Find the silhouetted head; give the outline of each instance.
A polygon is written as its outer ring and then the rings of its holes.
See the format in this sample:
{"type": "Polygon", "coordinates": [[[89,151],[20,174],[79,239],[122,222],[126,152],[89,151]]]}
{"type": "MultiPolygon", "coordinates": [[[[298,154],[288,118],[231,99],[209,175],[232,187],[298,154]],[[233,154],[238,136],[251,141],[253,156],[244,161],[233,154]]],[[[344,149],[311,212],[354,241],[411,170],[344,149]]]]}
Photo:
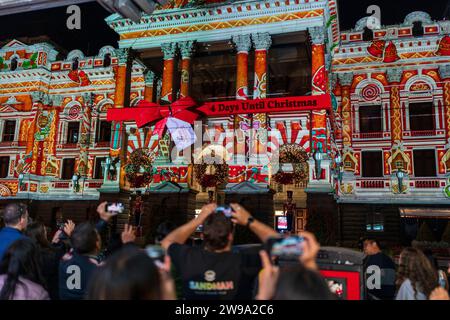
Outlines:
{"type": "Polygon", "coordinates": [[[213,213],[207,217],[203,224],[203,230],[204,244],[206,249],[213,251],[223,250],[231,247],[233,240],[233,236],[234,226],[231,219],[227,218],[224,214],[217,213],[213,213]]]}
{"type": "Polygon", "coordinates": [[[91,284],[88,290],[87,300],[158,300],[163,298],[160,274],[152,259],[142,250],[135,248],[126,247],[121,249],[108,258],[103,266],[97,269],[90,282],[91,284]]]}
{"type": "Polygon", "coordinates": [[[25,230],[27,226],[29,217],[28,214],[27,206],[23,204],[17,204],[9,204],[5,207],[3,215],[3,219],[6,226],[15,228],[21,231],[25,230]]]}

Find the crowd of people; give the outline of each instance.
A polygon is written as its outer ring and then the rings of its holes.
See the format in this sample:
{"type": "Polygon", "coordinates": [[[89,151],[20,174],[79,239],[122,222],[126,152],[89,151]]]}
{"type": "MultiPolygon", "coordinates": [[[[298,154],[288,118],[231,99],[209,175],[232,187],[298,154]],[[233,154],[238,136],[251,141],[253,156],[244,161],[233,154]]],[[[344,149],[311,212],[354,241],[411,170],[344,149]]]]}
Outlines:
{"type": "MultiPolygon", "coordinates": [[[[254,218],[247,210],[238,204],[231,204],[232,211],[230,215],[219,213],[216,204],[206,204],[196,218],[179,227],[167,222],[158,227],[158,235],[153,246],[142,248],[136,244],[135,229],[127,224],[114,245],[103,243],[100,235],[107,226],[112,216],[103,202],[97,207],[99,218],[98,223],[86,222],[75,225],[73,221],[68,220],[49,238],[48,229],[41,221],[30,221],[26,205],[21,204],[10,204],[5,207],[3,214],[4,227],[0,230],[0,300],[7,300],[111,300],[173,300],[177,299],[196,300],[231,300],[242,299],[269,300],[333,300],[337,298],[320,272],[317,258],[320,246],[314,235],[308,232],[302,232],[302,253],[295,262],[287,265],[278,264],[264,247],[252,247],[237,250],[233,245],[235,230],[238,226],[247,228],[264,243],[281,236],[275,230],[254,218]],[[202,244],[197,244],[189,241],[200,226],[202,230],[202,244]],[[109,248],[105,254],[105,247],[109,248]]],[[[380,285],[367,289],[367,298],[381,300],[449,300],[448,283],[445,272],[438,269],[432,257],[415,248],[405,248],[400,255],[398,266],[388,256],[383,253],[377,239],[364,239],[363,244],[366,268],[378,267],[381,275],[380,285]]]]}

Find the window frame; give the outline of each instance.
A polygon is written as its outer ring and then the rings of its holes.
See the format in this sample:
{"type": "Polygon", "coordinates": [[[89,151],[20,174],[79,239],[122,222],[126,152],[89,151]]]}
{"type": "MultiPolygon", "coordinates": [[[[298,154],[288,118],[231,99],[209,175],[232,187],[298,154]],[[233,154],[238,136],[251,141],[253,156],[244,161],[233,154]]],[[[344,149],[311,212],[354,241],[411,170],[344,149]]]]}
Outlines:
{"type": "Polygon", "coordinates": [[[381,150],[363,150],[365,151],[361,151],[361,177],[364,178],[370,179],[373,178],[373,179],[382,178],[384,177],[384,170],[383,155],[383,151],[381,150]],[[364,154],[368,154],[366,153],[376,153],[380,154],[380,169],[381,175],[379,176],[366,176],[364,171],[364,154]]]}
{"type": "MultiPolygon", "coordinates": [[[[412,156],[413,164],[412,168],[414,175],[414,177],[419,178],[425,178],[423,179],[430,178],[437,178],[438,174],[437,163],[437,158],[436,149],[430,148],[414,148],[412,151],[412,156]],[[434,157],[434,167],[433,165],[434,171],[434,175],[425,176],[423,175],[417,175],[416,172],[416,163],[422,163],[424,162],[422,161],[418,161],[416,162],[416,152],[423,152],[425,151],[430,151],[433,153],[434,157]]],[[[418,157],[422,159],[423,159],[423,156],[418,157]]],[[[427,168],[430,166],[423,166],[427,168]]]]}
{"type": "Polygon", "coordinates": [[[5,120],[3,124],[2,137],[2,142],[14,142],[15,140],[17,128],[17,120],[11,120],[7,119],[9,120],[5,120]],[[12,133],[6,133],[7,125],[7,123],[14,123],[14,128],[12,133]],[[11,137],[11,140],[5,138],[6,134],[9,137],[11,137]]]}

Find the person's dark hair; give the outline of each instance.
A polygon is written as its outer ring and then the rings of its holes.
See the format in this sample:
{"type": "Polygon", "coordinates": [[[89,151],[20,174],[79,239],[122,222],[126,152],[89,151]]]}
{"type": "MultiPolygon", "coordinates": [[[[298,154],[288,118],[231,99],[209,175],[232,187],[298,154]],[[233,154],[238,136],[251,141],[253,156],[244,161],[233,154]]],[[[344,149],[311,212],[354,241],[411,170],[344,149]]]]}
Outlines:
{"type": "Polygon", "coordinates": [[[415,294],[421,292],[428,297],[435,288],[439,286],[437,270],[433,267],[431,263],[421,250],[409,247],[404,249],[401,253],[397,275],[397,285],[399,288],[405,280],[409,279],[413,287],[415,294]]]}
{"type": "Polygon", "coordinates": [[[208,216],[204,222],[203,227],[204,244],[206,249],[213,250],[219,250],[224,249],[227,245],[229,241],[229,235],[233,233],[233,225],[232,221],[223,214],[215,214],[215,213],[208,216]]]}
{"type": "Polygon", "coordinates": [[[435,268],[437,270],[439,269],[438,262],[437,258],[436,258],[431,249],[426,249],[422,251],[424,252],[423,253],[427,258],[430,262],[434,269],[435,268]]]}
{"type": "Polygon", "coordinates": [[[25,235],[27,236],[36,243],[39,247],[44,248],[48,248],[49,246],[49,242],[46,236],[46,232],[45,228],[46,228],[44,224],[40,222],[33,222],[30,224],[28,224],[27,228],[25,231],[25,235]]]}
{"type": "Polygon", "coordinates": [[[7,276],[3,286],[0,292],[0,300],[8,300],[14,297],[17,286],[22,284],[19,277],[21,277],[43,286],[45,283],[43,279],[39,265],[39,251],[33,241],[26,238],[18,240],[11,244],[11,245],[6,252],[0,265],[0,274],[6,274],[7,276]]]}
{"type": "Polygon", "coordinates": [[[23,204],[19,203],[16,203],[12,204],[8,204],[5,208],[3,214],[3,218],[5,225],[17,225],[19,222],[22,216],[24,216],[27,212],[27,206],[23,204]]]}
{"type": "Polygon", "coordinates": [[[379,240],[379,239],[371,237],[368,237],[364,238],[364,239],[362,243],[364,244],[365,241],[367,241],[372,244],[375,243],[378,247],[378,248],[382,249],[382,246],[379,240]]]}
{"type": "Polygon", "coordinates": [[[77,225],[72,233],[70,238],[72,247],[76,253],[81,254],[86,254],[93,253],[97,247],[97,243],[99,236],[97,231],[93,225],[87,222],[77,225]]]}
{"type": "Polygon", "coordinates": [[[160,274],[152,259],[144,251],[134,247],[124,247],[115,253],[107,259],[105,265],[97,269],[91,279],[87,295],[87,300],[160,300],[162,297],[162,288],[160,274]]]}
{"type": "Polygon", "coordinates": [[[324,278],[321,277],[318,273],[308,269],[301,265],[285,267],[280,271],[280,274],[276,288],[274,299],[277,300],[333,300],[337,298],[330,290],[324,278]]]}
{"type": "Polygon", "coordinates": [[[170,221],[166,221],[160,224],[159,224],[156,230],[156,235],[155,239],[157,242],[161,242],[166,236],[174,230],[176,229],[176,225],[170,221]]]}

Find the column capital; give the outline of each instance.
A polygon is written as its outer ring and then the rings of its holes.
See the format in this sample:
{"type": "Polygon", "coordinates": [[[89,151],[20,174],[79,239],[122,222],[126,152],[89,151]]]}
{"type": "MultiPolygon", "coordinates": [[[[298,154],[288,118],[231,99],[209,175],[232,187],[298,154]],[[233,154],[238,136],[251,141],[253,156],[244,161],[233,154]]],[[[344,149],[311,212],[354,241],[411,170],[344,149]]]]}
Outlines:
{"type": "Polygon", "coordinates": [[[399,83],[401,80],[403,72],[403,69],[401,68],[389,68],[386,72],[386,76],[388,81],[391,83],[399,83]]]}
{"type": "Polygon", "coordinates": [[[35,91],[30,94],[33,103],[41,102],[43,103],[45,102],[43,101],[48,99],[48,94],[45,93],[41,91],[35,91]]]}
{"type": "Polygon", "coordinates": [[[145,85],[152,86],[153,86],[154,82],[154,81],[156,77],[155,73],[152,71],[148,71],[145,76],[144,83],[145,81],[145,85]]]}
{"type": "Polygon", "coordinates": [[[173,59],[175,55],[176,51],[177,45],[176,43],[164,43],[162,44],[161,45],[161,49],[164,55],[164,60],[166,60],[173,59]]]}
{"type": "Polygon", "coordinates": [[[311,39],[312,43],[315,45],[324,44],[325,36],[325,31],[323,27],[309,27],[308,29],[311,39]]]}
{"type": "Polygon", "coordinates": [[[189,59],[193,55],[195,47],[195,45],[194,47],[195,41],[191,40],[187,41],[180,42],[179,41],[178,46],[180,49],[181,55],[183,59],[189,59]]]}
{"type": "Polygon", "coordinates": [[[93,93],[91,93],[85,92],[87,93],[83,93],[82,96],[84,102],[86,106],[90,106],[92,105],[94,101],[94,97],[95,97],[93,93]]]}
{"type": "Polygon", "coordinates": [[[115,49],[116,57],[117,55],[119,64],[127,64],[128,58],[130,53],[130,49],[128,48],[121,48],[119,49],[115,49]]]}
{"type": "Polygon", "coordinates": [[[269,33],[255,33],[257,34],[252,34],[252,38],[253,44],[256,50],[268,50],[272,44],[272,42],[271,37],[269,33]]]}
{"type": "Polygon", "coordinates": [[[232,40],[235,45],[238,52],[249,52],[252,44],[250,34],[245,34],[243,35],[238,35],[232,36],[232,40]]]}
{"type": "Polygon", "coordinates": [[[338,74],[338,78],[341,85],[344,86],[351,86],[351,85],[353,81],[353,73],[349,72],[350,73],[342,73],[338,74]]]}
{"type": "Polygon", "coordinates": [[[442,65],[440,66],[439,67],[439,72],[441,79],[449,79],[450,81],[450,65],[442,65]]]}

